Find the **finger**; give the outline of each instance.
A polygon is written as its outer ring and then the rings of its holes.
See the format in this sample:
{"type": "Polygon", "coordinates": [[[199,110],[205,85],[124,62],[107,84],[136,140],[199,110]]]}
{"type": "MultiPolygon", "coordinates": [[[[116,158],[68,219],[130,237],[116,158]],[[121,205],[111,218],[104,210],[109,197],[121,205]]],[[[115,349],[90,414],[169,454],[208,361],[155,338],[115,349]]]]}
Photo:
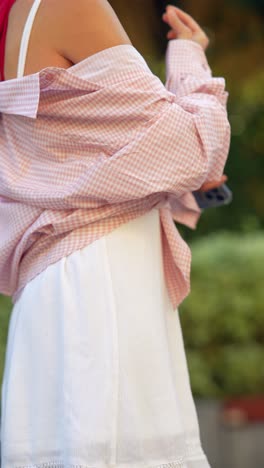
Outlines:
{"type": "Polygon", "coordinates": [[[167,11],[167,17],[169,25],[174,29],[176,33],[181,33],[185,31],[190,31],[190,27],[189,29],[180,19],[177,14],[176,9],[172,8],[168,8],[167,11]]]}
{"type": "Polygon", "coordinates": [[[162,20],[167,23],[169,22],[168,18],[165,12],[162,16],[162,20]]]}
{"type": "Polygon", "coordinates": [[[209,182],[202,185],[200,189],[201,191],[206,192],[211,190],[217,188],[222,185],[222,183],[218,181],[219,182],[213,181],[211,182],[209,182]]]}
{"type": "Polygon", "coordinates": [[[173,7],[176,11],[179,18],[182,22],[194,32],[200,31],[201,29],[200,25],[187,13],[180,9],[180,8],[173,6],[173,7]]]}
{"type": "Polygon", "coordinates": [[[194,20],[192,16],[178,7],[175,7],[175,8],[180,19],[189,27],[193,30],[196,31],[201,29],[200,25],[194,20]]]}
{"type": "Polygon", "coordinates": [[[167,33],[167,39],[176,39],[177,37],[177,33],[176,35],[175,31],[171,30],[167,33]]]}
{"type": "Polygon", "coordinates": [[[228,176],[223,175],[219,181],[214,181],[208,182],[202,185],[200,189],[202,191],[208,191],[213,189],[216,188],[220,187],[223,183],[225,183],[228,178],[226,177],[228,176]]]}
{"type": "MultiPolygon", "coordinates": [[[[170,29],[167,33],[167,38],[170,39],[177,38],[177,36],[176,32],[172,29],[170,29]]],[[[166,18],[162,18],[166,24],[168,24],[170,27],[170,23],[169,20],[165,17],[166,18]]]]}
{"type": "Polygon", "coordinates": [[[225,175],[223,175],[220,180],[216,181],[214,181],[206,182],[206,183],[202,185],[201,189],[205,191],[210,190],[214,188],[216,188],[220,186],[227,181],[227,176],[225,175]]]}

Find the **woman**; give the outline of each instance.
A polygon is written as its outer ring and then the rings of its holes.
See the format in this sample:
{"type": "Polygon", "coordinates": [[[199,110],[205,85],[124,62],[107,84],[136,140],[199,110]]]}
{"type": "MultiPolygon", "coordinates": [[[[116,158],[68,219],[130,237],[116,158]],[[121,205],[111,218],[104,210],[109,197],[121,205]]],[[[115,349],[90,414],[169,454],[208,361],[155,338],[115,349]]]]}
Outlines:
{"type": "Polygon", "coordinates": [[[200,443],[198,421],[192,396],[177,307],[189,292],[190,252],[174,225],[174,219],[194,228],[201,213],[191,192],[198,189],[205,190],[224,182],[223,170],[229,147],[230,130],[226,110],[227,95],[223,78],[213,78],[204,53],[209,41],[200,27],[189,15],[170,5],[162,19],[169,24],[166,87],[152,74],[143,58],[133,46],[114,12],[106,0],[15,0],[4,0],[1,11],[2,81],[0,85],[0,196],[0,292],[12,296],[14,305],[10,320],[2,391],[1,468],[53,466],[119,467],[208,468],[208,462],[200,443]]]}

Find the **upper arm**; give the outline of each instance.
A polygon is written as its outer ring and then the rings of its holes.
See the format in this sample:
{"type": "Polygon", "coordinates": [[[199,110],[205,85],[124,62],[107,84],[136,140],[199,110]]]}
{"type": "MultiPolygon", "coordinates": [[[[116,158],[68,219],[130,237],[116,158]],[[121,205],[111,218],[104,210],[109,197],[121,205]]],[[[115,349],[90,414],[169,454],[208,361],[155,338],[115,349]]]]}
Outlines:
{"type": "Polygon", "coordinates": [[[51,0],[51,9],[58,10],[53,13],[53,17],[57,18],[57,22],[55,31],[55,42],[58,53],[75,64],[83,60],[89,56],[108,48],[118,45],[125,44],[132,44],[127,34],[113,9],[107,0],[55,0],[51,0]]]}

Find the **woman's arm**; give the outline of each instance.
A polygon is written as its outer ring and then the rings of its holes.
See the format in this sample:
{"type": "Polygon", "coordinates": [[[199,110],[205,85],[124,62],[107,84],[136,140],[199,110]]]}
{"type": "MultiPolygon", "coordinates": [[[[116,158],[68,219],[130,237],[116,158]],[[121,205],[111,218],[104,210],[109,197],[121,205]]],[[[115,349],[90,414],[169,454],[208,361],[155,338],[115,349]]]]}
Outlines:
{"type": "MultiPolygon", "coordinates": [[[[183,48],[179,42],[179,53],[170,53],[170,59],[167,63],[167,75],[166,88],[178,97],[166,110],[164,118],[168,112],[168,124],[167,129],[175,127],[174,131],[178,132],[178,141],[175,141],[175,153],[173,149],[173,135],[167,135],[167,145],[176,156],[181,140],[182,131],[187,133],[185,137],[191,153],[189,158],[190,170],[195,179],[189,190],[199,189],[201,184],[221,177],[221,171],[217,165],[217,160],[222,160],[221,149],[223,145],[227,149],[229,134],[229,126],[226,115],[225,102],[227,95],[223,88],[223,84],[211,78],[211,71],[202,50],[193,55],[186,43],[186,54],[190,62],[180,63],[185,52],[181,53],[183,48]],[[187,128],[182,128],[184,120],[187,128]],[[173,126],[173,114],[175,114],[173,126]]],[[[107,0],[57,0],[55,8],[60,12],[63,7],[58,35],[58,46],[65,57],[75,63],[99,51],[121,44],[132,44],[117,16],[107,0]]],[[[209,41],[203,30],[191,17],[181,10],[169,6],[162,18],[172,27],[167,38],[176,38],[196,42],[196,47],[203,49],[207,48],[209,41]]],[[[166,125],[160,115],[154,132],[155,136],[163,137],[166,125]]],[[[187,177],[187,182],[191,183],[192,177],[187,177]]],[[[185,168],[189,161],[184,161],[185,168]]],[[[173,191],[174,187],[168,187],[173,191]]]]}
{"type": "Polygon", "coordinates": [[[122,44],[132,44],[127,34],[113,9],[107,0],[49,0],[49,5],[46,9],[54,36],[53,43],[58,53],[75,64],[92,55],[105,49],[122,44]]]}
{"type": "Polygon", "coordinates": [[[206,182],[220,179],[229,149],[230,128],[226,108],[227,95],[224,78],[213,78],[202,47],[191,40],[179,39],[169,41],[166,58],[167,64],[167,82],[165,86],[158,77],[153,74],[146,63],[132,47],[118,48],[113,45],[131,45],[125,39],[116,18],[105,13],[108,3],[103,0],[75,0],[74,4],[85,7],[86,14],[90,13],[89,20],[66,0],[57,0],[58,4],[65,3],[67,12],[65,17],[70,29],[69,10],[75,19],[68,34],[67,45],[76,43],[72,58],[83,59],[84,54],[93,54],[86,64],[88,77],[87,89],[94,84],[88,80],[90,68],[96,91],[77,94],[76,99],[70,94],[68,100],[64,90],[72,73],[65,73],[65,86],[54,90],[54,99],[43,93],[38,119],[49,131],[49,139],[42,143],[45,150],[45,172],[40,173],[34,159],[42,158],[43,152],[36,151],[30,156],[31,172],[20,179],[12,191],[8,185],[5,195],[14,197],[31,205],[54,209],[62,209],[78,205],[78,200],[82,199],[82,208],[92,206],[95,201],[97,206],[109,203],[120,203],[160,193],[161,198],[170,194],[175,199],[198,189],[206,182]],[[65,143],[64,154],[65,163],[57,167],[57,140],[56,123],[60,124],[66,113],[72,125],[63,126],[60,136],[65,143]],[[91,48],[89,42],[93,28],[94,10],[89,10],[92,4],[102,8],[100,18],[102,35],[96,37],[97,51],[91,48]],[[74,32],[78,15],[82,24],[77,43],[74,32]],[[31,187],[34,169],[38,188],[31,193],[27,187],[31,187]],[[106,41],[104,36],[113,25],[114,32],[111,41],[106,41]],[[78,159],[75,153],[76,148],[68,142],[78,142],[78,159]],[[71,155],[68,161],[67,152],[71,155]],[[80,41],[79,51],[77,45],[80,41]]]}

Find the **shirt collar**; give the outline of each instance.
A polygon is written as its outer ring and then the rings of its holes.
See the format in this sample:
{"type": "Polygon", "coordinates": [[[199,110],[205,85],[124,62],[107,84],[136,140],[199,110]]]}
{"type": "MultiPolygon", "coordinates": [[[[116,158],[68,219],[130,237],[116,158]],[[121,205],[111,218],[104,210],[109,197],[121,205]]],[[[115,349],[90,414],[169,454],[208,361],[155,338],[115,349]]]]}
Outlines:
{"type": "Polygon", "coordinates": [[[134,72],[145,71],[148,69],[148,65],[142,56],[132,44],[123,44],[111,47],[98,52],[67,69],[63,69],[55,67],[48,67],[34,74],[0,82],[0,113],[19,115],[31,118],[36,119],[38,111],[41,89],[48,87],[59,75],[69,74],[86,81],[92,82],[94,86],[105,86],[113,84],[123,79],[132,77],[134,72]],[[120,69],[122,69],[122,73],[120,77],[120,69]]]}
{"type": "Polygon", "coordinates": [[[25,77],[8,80],[0,82],[0,112],[8,114],[22,115],[31,118],[36,118],[38,109],[40,93],[39,78],[39,73],[26,76],[25,77]]]}

